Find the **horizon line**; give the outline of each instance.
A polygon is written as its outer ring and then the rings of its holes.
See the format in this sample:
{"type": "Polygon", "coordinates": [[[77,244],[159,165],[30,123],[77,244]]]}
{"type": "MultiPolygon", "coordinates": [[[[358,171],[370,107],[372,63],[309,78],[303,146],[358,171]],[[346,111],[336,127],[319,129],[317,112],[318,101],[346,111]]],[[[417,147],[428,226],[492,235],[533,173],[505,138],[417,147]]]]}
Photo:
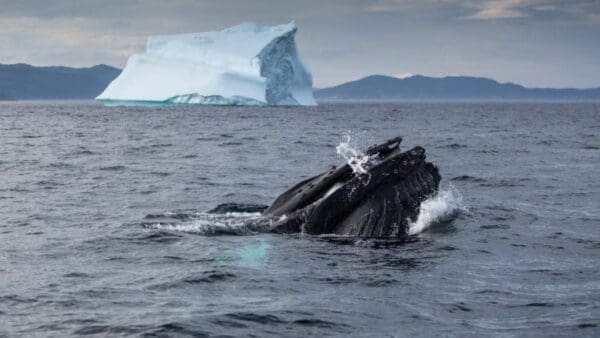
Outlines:
{"type": "MultiPolygon", "coordinates": [[[[349,83],[363,80],[367,78],[376,76],[392,78],[400,80],[404,80],[416,77],[422,77],[435,79],[458,78],[458,77],[469,78],[486,79],[494,81],[500,84],[516,85],[528,89],[538,89],[577,90],[587,90],[600,89],[600,84],[592,87],[558,87],[526,86],[519,83],[510,81],[502,82],[491,77],[480,75],[452,74],[440,76],[434,76],[422,74],[413,74],[409,72],[405,76],[401,76],[390,74],[373,73],[357,78],[343,81],[339,83],[323,87],[319,86],[319,87],[313,85],[313,91],[336,87],[349,83]]],[[[101,63],[89,66],[81,66],[59,65],[55,64],[51,65],[36,65],[24,62],[8,63],[4,63],[0,62],[0,66],[9,66],[24,65],[37,68],[56,68],[60,67],[76,69],[89,69],[100,66],[105,66],[121,71],[125,68],[118,67],[105,63],[101,63]]]]}

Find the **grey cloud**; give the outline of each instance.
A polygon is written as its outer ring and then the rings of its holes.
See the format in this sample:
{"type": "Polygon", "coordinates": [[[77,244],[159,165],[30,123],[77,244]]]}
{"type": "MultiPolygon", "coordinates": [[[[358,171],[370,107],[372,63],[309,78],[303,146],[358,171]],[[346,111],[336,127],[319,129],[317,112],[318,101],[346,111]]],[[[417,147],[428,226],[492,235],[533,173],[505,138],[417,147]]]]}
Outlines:
{"type": "Polygon", "coordinates": [[[472,1],[461,1],[463,5],[474,9],[474,12],[465,18],[486,20],[543,17],[555,19],[559,19],[588,20],[596,14],[600,13],[600,2],[596,0],[494,0],[472,1]]]}
{"type": "Polygon", "coordinates": [[[59,64],[82,66],[104,63],[122,67],[131,54],[142,50],[148,34],[170,34],[220,29],[245,21],[255,21],[265,24],[278,24],[294,19],[299,25],[298,42],[303,58],[313,71],[316,85],[322,87],[376,73],[392,74],[419,73],[430,75],[464,74],[489,76],[502,80],[538,86],[574,86],[583,87],[600,85],[600,47],[596,40],[600,33],[600,2],[584,0],[508,0],[500,2],[493,0],[351,0],[259,1],[237,0],[203,1],[182,0],[174,1],[141,0],[127,1],[40,1],[32,0],[10,1],[0,0],[0,59],[0,63],[25,62],[42,65],[59,64]]]}

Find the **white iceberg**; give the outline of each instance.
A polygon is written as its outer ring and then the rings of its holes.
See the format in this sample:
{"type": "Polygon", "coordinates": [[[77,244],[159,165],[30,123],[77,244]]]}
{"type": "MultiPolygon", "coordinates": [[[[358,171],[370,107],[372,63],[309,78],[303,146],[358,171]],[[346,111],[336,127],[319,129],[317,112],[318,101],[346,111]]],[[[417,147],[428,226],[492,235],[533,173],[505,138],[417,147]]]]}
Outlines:
{"type": "Polygon", "coordinates": [[[254,23],[244,23],[221,31],[161,36],[153,36],[148,39],[145,53],[131,56],[122,72],[96,99],[108,104],[198,104],[221,105],[316,105],[312,92],[312,76],[299,57],[294,38],[297,28],[294,22],[271,27],[258,25],[254,23]]]}

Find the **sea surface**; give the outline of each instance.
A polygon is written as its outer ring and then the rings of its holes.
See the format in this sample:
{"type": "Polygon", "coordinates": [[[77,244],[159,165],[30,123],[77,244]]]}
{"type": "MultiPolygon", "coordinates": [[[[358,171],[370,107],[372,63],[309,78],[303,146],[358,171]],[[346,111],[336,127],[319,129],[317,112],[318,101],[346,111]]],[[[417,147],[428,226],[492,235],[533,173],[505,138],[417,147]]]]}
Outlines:
{"type": "Polygon", "coordinates": [[[600,104],[500,103],[400,103],[322,104],[317,107],[265,108],[239,107],[105,107],[93,102],[0,102],[0,336],[250,336],[389,336],[408,337],[455,336],[600,337],[600,104]],[[345,161],[335,150],[342,143],[358,149],[401,135],[404,149],[418,145],[426,148],[429,160],[438,165],[443,178],[440,196],[427,202],[413,235],[406,243],[251,232],[247,225],[261,216],[256,213],[209,214],[205,212],[223,203],[269,205],[277,195],[300,180],[345,161]]]}

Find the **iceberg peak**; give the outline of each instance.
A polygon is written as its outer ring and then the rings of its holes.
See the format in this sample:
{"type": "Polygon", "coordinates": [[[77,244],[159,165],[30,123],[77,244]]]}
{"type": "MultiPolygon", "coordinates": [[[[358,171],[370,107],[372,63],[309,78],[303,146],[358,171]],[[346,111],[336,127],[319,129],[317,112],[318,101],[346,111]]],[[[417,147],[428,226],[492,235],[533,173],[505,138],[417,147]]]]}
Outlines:
{"type": "Polygon", "coordinates": [[[128,104],[138,103],[165,104],[203,104],[244,105],[248,104],[277,105],[316,105],[312,93],[312,76],[299,57],[295,41],[296,25],[294,21],[287,24],[272,26],[263,26],[250,22],[244,23],[219,31],[171,35],[152,36],[148,39],[145,52],[131,56],[124,70],[96,99],[113,104],[121,102],[128,104]],[[195,99],[174,100],[182,97],[195,99]]]}

